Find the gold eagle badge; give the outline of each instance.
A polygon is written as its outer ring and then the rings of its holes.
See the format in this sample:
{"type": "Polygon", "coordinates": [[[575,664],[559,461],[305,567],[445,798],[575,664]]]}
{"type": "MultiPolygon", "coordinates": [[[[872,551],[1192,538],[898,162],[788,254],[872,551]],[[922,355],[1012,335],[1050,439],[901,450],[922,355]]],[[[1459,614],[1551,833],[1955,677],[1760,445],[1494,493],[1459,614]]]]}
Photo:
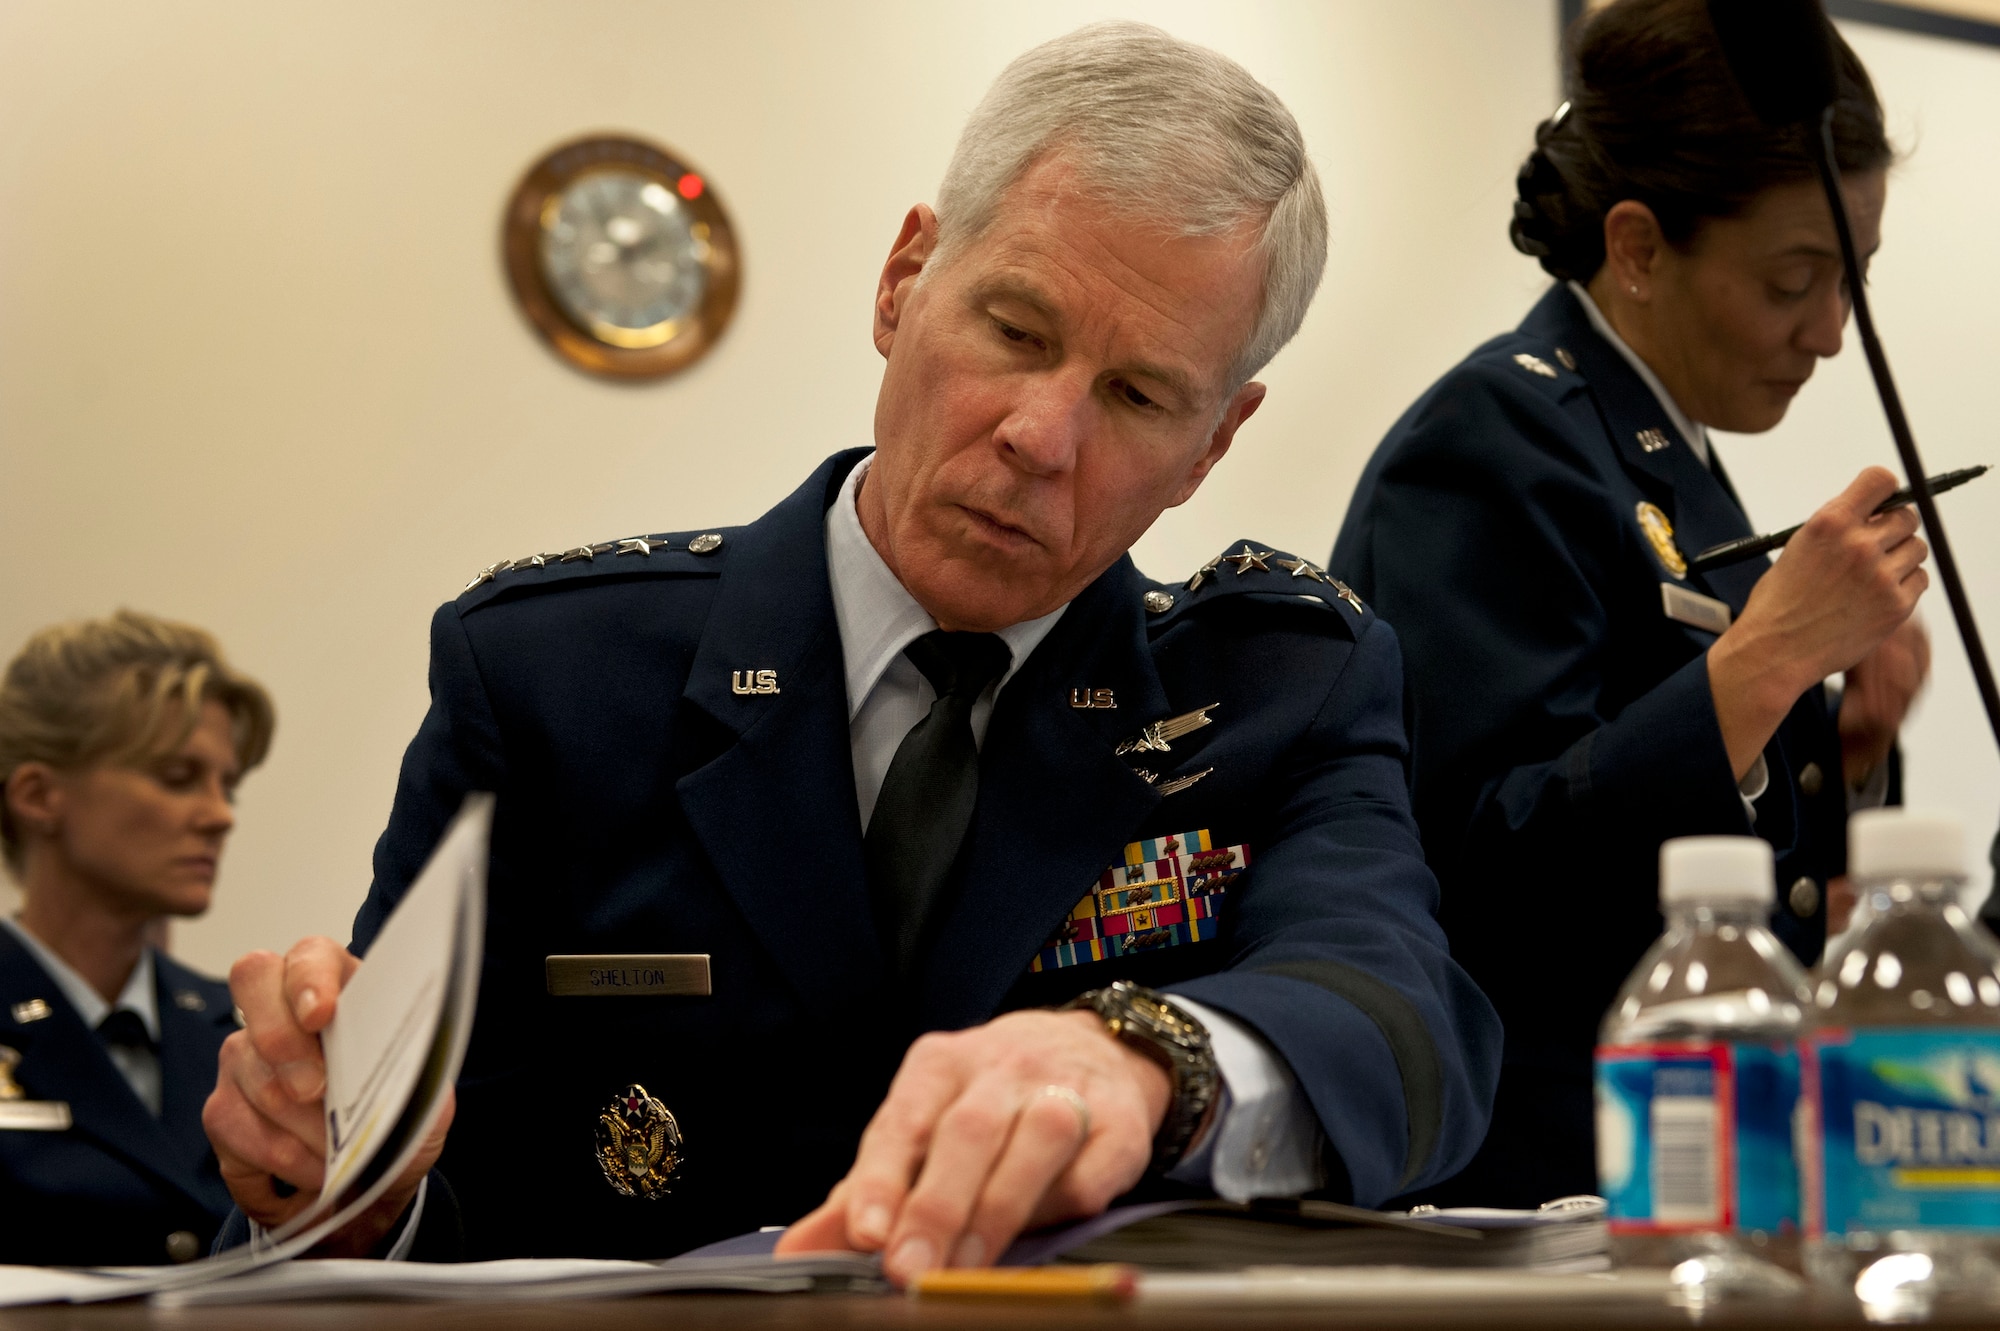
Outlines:
{"type": "Polygon", "coordinates": [[[671,1191],[671,1183],[683,1162],[683,1138],[673,1115],[660,1100],[651,1096],[642,1085],[631,1084],[600,1113],[595,1130],[596,1157],[608,1183],[621,1195],[655,1199],[671,1191]]]}

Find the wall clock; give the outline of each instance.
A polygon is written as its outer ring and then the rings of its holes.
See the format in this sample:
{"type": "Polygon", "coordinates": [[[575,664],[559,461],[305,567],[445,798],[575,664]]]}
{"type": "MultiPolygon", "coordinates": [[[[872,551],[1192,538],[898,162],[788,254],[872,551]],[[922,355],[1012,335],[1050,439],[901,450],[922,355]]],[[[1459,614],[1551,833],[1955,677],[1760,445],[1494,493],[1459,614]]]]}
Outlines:
{"type": "Polygon", "coordinates": [[[507,204],[503,230],[503,257],[511,286],[527,318],[561,356],[584,371],[623,379],[666,376],[689,365],[711,347],[731,318],[740,285],[741,259],[734,233],[709,181],[663,148],[628,136],[593,136],[558,146],[530,167],[507,204]]]}

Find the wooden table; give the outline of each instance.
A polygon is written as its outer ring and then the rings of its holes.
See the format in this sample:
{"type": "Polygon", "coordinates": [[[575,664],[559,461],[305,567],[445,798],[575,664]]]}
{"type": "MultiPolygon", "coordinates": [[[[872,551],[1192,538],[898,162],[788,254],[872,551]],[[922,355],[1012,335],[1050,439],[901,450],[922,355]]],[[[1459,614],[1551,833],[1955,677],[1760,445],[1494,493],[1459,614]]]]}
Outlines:
{"type": "MultiPolygon", "coordinates": [[[[1692,1325],[1774,1329],[1866,1326],[1854,1304],[1819,1298],[1727,1304],[1696,1315],[1680,1308],[1584,1305],[1475,1307],[1428,1304],[1414,1290],[1409,1303],[1393,1308],[1304,1307],[1269,1309],[1098,1307],[1057,1304],[918,1302],[895,1296],[678,1295],[607,1301],[518,1304],[292,1304],[155,1311],[139,1303],[0,1310],[0,1331],[148,1331],[152,1329],[242,1331],[282,1326],[288,1331],[650,1331],[805,1331],[823,1328],[960,1328],[1033,1331],[1170,1331],[1282,1328],[1444,1328],[1467,1331],[1569,1331],[1584,1328],[1649,1328],[1684,1331],[1692,1325]]],[[[1942,1314],[1925,1324],[1951,1328],[2000,1327],[2000,1308],[1983,1313],[1942,1314]]]]}

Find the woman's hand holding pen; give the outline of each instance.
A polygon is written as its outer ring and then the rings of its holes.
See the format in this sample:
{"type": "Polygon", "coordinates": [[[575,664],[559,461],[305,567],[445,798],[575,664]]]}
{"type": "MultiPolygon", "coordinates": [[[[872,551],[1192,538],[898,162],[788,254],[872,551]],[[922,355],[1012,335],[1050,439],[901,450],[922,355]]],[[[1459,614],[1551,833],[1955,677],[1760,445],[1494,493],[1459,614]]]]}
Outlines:
{"type": "MultiPolygon", "coordinates": [[[[1718,720],[1734,774],[1742,779],[1803,691],[1832,675],[1858,668],[1873,705],[1890,701],[1875,695],[1871,676],[1880,673],[1884,690],[1907,673],[1908,660],[1861,664],[1905,624],[1930,580],[1923,566],[1929,548],[1916,534],[1919,519],[1910,507],[1875,515],[1874,509],[1897,489],[1893,474],[1872,466],[1806,522],[1752,593],[1742,614],[1708,651],[1708,669],[1718,720]]],[[[1879,716],[1867,722],[1872,749],[1879,716]]]]}

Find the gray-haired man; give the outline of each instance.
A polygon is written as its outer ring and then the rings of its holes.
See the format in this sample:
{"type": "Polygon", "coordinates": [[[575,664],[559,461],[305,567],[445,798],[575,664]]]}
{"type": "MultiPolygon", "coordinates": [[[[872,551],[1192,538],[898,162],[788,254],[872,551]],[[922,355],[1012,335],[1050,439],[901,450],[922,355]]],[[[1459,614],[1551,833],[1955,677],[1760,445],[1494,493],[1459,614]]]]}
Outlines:
{"type": "MultiPolygon", "coordinates": [[[[879,280],[873,328],[886,362],[872,452],[838,453],[772,512],[744,529],[645,538],[648,553],[517,569],[480,581],[433,620],[432,709],[410,750],[354,943],[362,954],[466,791],[499,793],[483,1003],[443,1156],[343,1238],[343,1252],[379,1251],[464,1226],[457,1253],[660,1256],[758,1226],[795,1220],[780,1248],[881,1250],[892,1276],[993,1260],[1024,1227],[1084,1215],[1159,1177],[1241,1198],[1328,1188],[1367,1204],[1455,1170],[1482,1137],[1500,1038],[1489,1006],[1447,956],[1406,798],[1396,642],[1341,582],[1306,561],[1240,542],[1182,583],[1145,580],[1124,554],[1164,509],[1188,500],[1265,394],[1249,377],[1297,330],[1325,263],[1325,208],[1292,117],[1237,65],[1147,27],[1108,23],[1034,49],[1005,71],[966,129],[934,211],[912,208],[879,280]],[[546,991],[551,954],[705,955],[714,981],[706,997],[567,998],[546,991]]],[[[319,1032],[356,960],[324,938],[240,961],[231,979],[249,1027],[228,1046],[206,1121],[239,1205],[265,1224],[283,1220],[319,1182],[319,1032]]]]}

